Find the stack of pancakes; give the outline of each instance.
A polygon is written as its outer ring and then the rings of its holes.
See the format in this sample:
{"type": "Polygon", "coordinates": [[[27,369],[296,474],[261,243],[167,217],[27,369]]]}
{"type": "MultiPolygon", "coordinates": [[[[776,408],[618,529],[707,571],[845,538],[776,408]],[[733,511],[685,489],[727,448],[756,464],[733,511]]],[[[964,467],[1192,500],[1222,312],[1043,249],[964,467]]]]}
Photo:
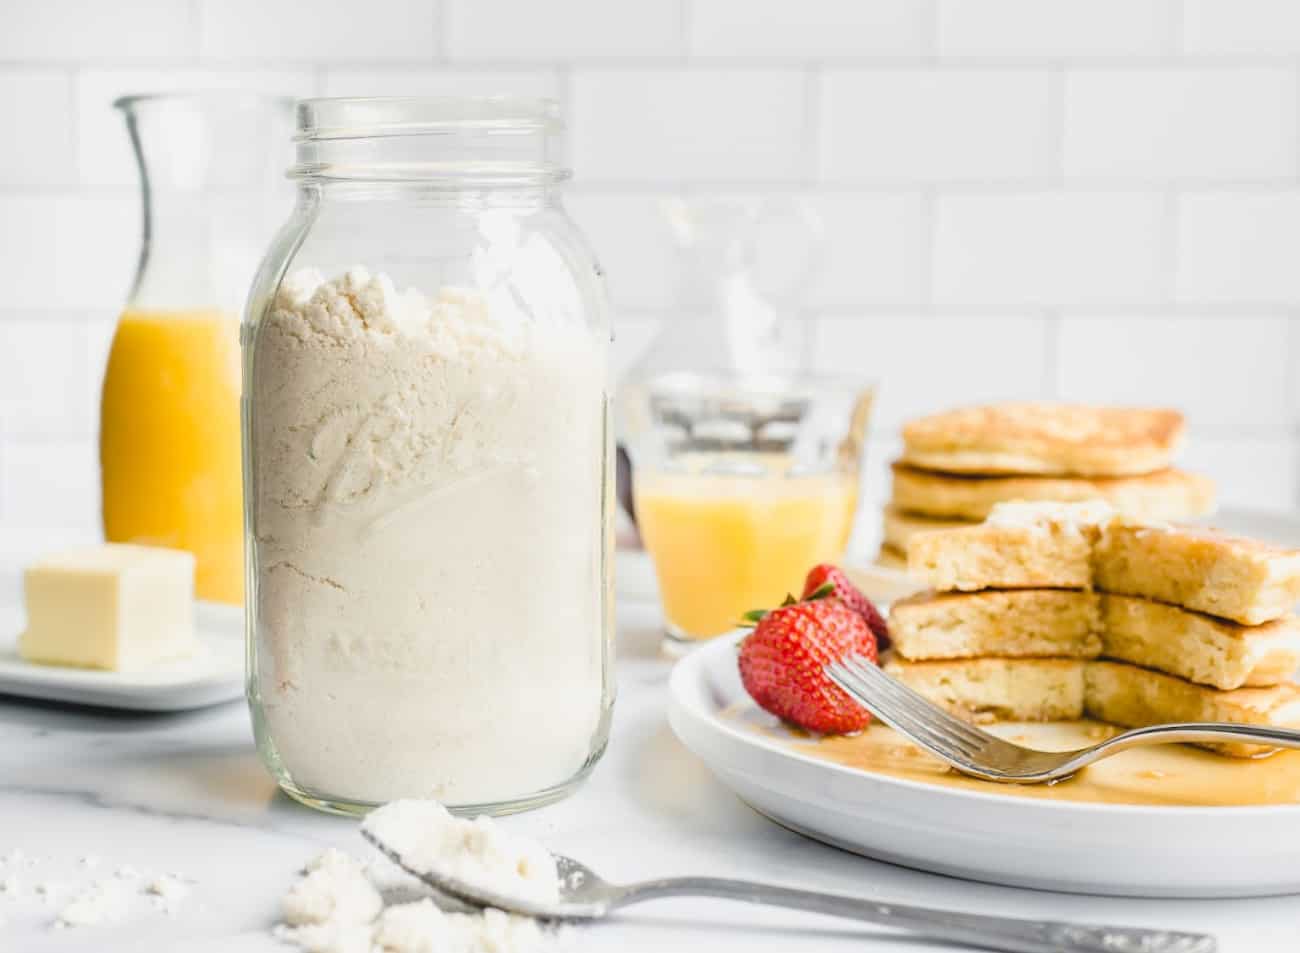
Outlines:
{"type": "Polygon", "coordinates": [[[884,513],[880,564],[902,568],[909,539],[918,532],[974,524],[987,517],[995,503],[1015,500],[1069,502],[1103,499],[1121,514],[1148,520],[1186,520],[1212,511],[1215,490],[1211,480],[1170,467],[1184,434],[1184,420],[1177,411],[1044,403],[1007,403],[956,410],[916,420],[903,427],[903,457],[893,465],[892,498],[884,513]]]}
{"type": "MultiPolygon", "coordinates": [[[[1300,726],[1300,688],[1290,680],[1300,665],[1300,619],[1290,611],[1300,597],[1300,553],[1206,529],[1147,523],[1115,515],[1106,503],[1000,503],[984,524],[916,534],[909,545],[909,569],[934,589],[894,604],[889,621],[896,652],[886,669],[931,699],[964,715],[1024,720],[1095,719],[1131,727],[1177,721],[1224,721],[1270,725],[1300,726]]],[[[1217,745],[1223,753],[1244,756],[1260,753],[1258,745],[1217,745]]]]}

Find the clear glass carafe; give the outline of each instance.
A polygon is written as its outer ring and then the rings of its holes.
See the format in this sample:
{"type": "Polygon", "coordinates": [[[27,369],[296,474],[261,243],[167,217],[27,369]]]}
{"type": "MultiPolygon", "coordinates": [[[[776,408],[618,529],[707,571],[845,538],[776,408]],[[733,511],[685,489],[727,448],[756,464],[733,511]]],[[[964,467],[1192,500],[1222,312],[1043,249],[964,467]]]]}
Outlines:
{"type": "Polygon", "coordinates": [[[600,270],[560,202],[559,120],[554,104],[527,99],[308,100],[298,106],[297,207],[266,256],[250,297],[244,329],[244,422],[250,702],[260,754],[282,787],[297,799],[326,810],[355,812],[398,797],[433,797],[461,812],[507,812],[563,797],[591,769],[605,747],[612,700],[611,461],[606,358],[609,332],[600,270]]]}
{"type": "Polygon", "coordinates": [[[196,591],[198,598],[238,604],[243,595],[238,313],[262,249],[275,228],[276,195],[286,202],[281,173],[291,101],[237,93],[126,97],[115,104],[125,117],[139,166],[144,214],[143,243],[134,285],[116,329],[102,388],[100,446],[104,529],[107,540],[184,548],[196,555],[196,591]]]}

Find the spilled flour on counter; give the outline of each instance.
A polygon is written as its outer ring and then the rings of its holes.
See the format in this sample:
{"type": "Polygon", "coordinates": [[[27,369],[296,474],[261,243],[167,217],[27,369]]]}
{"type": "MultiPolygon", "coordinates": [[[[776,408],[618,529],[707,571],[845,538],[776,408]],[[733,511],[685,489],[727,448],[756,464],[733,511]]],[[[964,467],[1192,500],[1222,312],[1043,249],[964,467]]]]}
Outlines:
{"type": "MultiPolygon", "coordinates": [[[[385,868],[366,864],[346,852],[331,848],[311,861],[283,898],[283,923],[275,928],[275,936],[307,953],[536,953],[558,951],[561,935],[542,928],[536,920],[490,908],[477,913],[449,913],[440,908],[429,895],[409,897],[386,904],[380,889],[385,886],[385,868]]],[[[551,901],[558,897],[559,883],[553,859],[540,843],[507,831],[485,816],[470,821],[454,817],[435,801],[397,801],[373,812],[364,823],[366,830],[410,860],[414,868],[442,870],[504,895],[551,901]]]]}
{"type": "Polygon", "coordinates": [[[121,866],[111,876],[100,878],[81,890],[59,911],[55,927],[88,927],[118,922],[128,915],[141,897],[151,897],[155,908],[171,916],[192,891],[190,885],[177,876],[165,874],[153,876],[145,874],[129,866],[121,866]]]}

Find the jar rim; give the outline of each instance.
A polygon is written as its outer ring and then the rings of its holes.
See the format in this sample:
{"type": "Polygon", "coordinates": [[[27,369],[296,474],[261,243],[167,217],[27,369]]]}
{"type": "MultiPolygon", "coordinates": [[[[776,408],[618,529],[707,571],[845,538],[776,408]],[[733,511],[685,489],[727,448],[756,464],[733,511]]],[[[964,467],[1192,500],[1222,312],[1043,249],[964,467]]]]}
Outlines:
{"type": "Polygon", "coordinates": [[[487,96],[344,97],[300,99],[296,105],[296,142],[308,141],[483,132],[507,134],[553,134],[562,129],[558,103],[550,98],[503,95],[487,96]]]}

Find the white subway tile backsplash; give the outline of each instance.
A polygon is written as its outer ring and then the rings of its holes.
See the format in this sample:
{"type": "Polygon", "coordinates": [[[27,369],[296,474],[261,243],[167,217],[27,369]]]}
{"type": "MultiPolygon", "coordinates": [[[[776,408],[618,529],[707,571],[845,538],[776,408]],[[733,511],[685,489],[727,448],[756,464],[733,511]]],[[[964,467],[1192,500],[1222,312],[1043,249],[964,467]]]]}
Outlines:
{"type": "Polygon", "coordinates": [[[53,310],[118,310],[125,299],[138,257],[141,228],[139,201],[131,195],[93,196],[70,193],[50,194],[0,194],[0,284],[7,289],[2,308],[20,315],[53,310]]]}
{"type": "Polygon", "coordinates": [[[367,0],[362,8],[353,0],[312,0],[309,6],[276,0],[198,0],[201,57],[214,60],[264,60],[282,63],[286,60],[313,60],[323,62],[374,60],[432,62],[437,45],[437,6],[430,0],[367,0]]]}
{"type": "Polygon", "coordinates": [[[1193,316],[1163,317],[1107,317],[1088,315],[1063,318],[1058,341],[1059,394],[1064,399],[1104,403],[1172,406],[1183,410],[1194,428],[1222,433],[1286,436],[1292,419],[1287,387],[1289,366],[1287,318],[1283,317],[1215,317],[1193,316]]]}
{"type": "Polygon", "coordinates": [[[366,96],[486,96],[506,95],[556,98],[559,94],[559,80],[557,71],[550,69],[460,69],[452,68],[380,69],[329,68],[325,70],[321,95],[331,97],[366,96]]]}
{"type": "Polygon", "coordinates": [[[1177,0],[939,0],[938,17],[939,55],[963,57],[1027,57],[1032,58],[1083,57],[1156,56],[1169,50],[1174,44],[1177,0]]]}
{"type": "MultiPolygon", "coordinates": [[[[551,95],[564,104],[576,182],[568,203],[608,272],[615,320],[614,370],[621,373],[644,353],[662,327],[706,306],[681,287],[681,263],[664,207],[677,196],[804,203],[825,231],[824,261],[789,307],[823,317],[788,322],[792,343],[833,369],[882,376],[884,386],[868,478],[871,494],[887,494],[884,464],[902,418],[969,400],[1040,396],[1182,405],[1195,431],[1189,464],[1217,473],[1229,502],[1290,506],[1296,504],[1300,362],[1300,3],[1295,0],[778,0],[556,0],[374,0],[361,9],[347,0],[132,0],[8,0],[0,30],[0,123],[15,143],[0,154],[0,404],[0,525],[72,523],[95,529],[94,405],[114,323],[135,266],[140,230],[137,174],[114,97],[140,91],[243,89],[292,95],[551,95]]],[[[777,284],[799,273],[796,253],[766,251],[762,280],[777,284]]]]}
{"type": "Polygon", "coordinates": [[[1183,0],[1184,48],[1192,54],[1224,54],[1247,56],[1300,54],[1300,5],[1293,0],[1183,0]]]}
{"type": "Polygon", "coordinates": [[[134,0],[124,3],[77,0],[9,0],[4,9],[3,27],[0,31],[0,60],[35,61],[93,61],[107,59],[172,59],[194,55],[196,38],[190,4],[176,0],[134,0]]]}
{"type": "Polygon", "coordinates": [[[694,0],[690,7],[688,49],[692,56],[717,57],[831,58],[873,56],[918,56],[932,50],[932,0],[820,0],[799,4],[781,0],[694,0]]]}
{"type": "Polygon", "coordinates": [[[922,197],[915,194],[839,192],[807,195],[806,202],[820,220],[824,231],[821,267],[814,271],[808,302],[813,308],[838,310],[864,305],[891,305],[920,303],[928,299],[928,261],[929,207],[922,197]]]}
{"type": "Polygon", "coordinates": [[[875,415],[879,429],[892,433],[907,419],[957,405],[983,401],[1033,398],[1043,394],[1046,333],[1044,322],[1032,316],[977,317],[964,315],[951,317],[834,315],[816,319],[812,361],[817,370],[858,376],[878,382],[879,392],[875,415]]]}
{"type": "Polygon", "coordinates": [[[1290,69],[1077,70],[1066,73],[1064,163],[1067,177],[1143,177],[1152,179],[1279,178],[1295,175],[1297,154],[1297,77],[1290,69]]]}
{"type": "Polygon", "coordinates": [[[64,441],[27,441],[14,438],[6,440],[0,459],[0,524],[13,527],[36,527],[97,529],[100,521],[99,465],[96,445],[92,440],[64,441]]]}
{"type": "Polygon", "coordinates": [[[22,185],[73,184],[76,174],[73,149],[73,98],[71,77],[66,71],[52,69],[19,69],[0,73],[0,128],[7,130],[12,138],[10,147],[0,149],[0,183],[22,185]]]}
{"type": "Polygon", "coordinates": [[[0,320],[0,429],[8,436],[26,437],[47,435],[84,437],[93,431],[91,424],[92,413],[98,404],[98,393],[91,387],[95,379],[88,362],[89,323],[85,321],[54,320],[48,319],[0,320]]]}
{"type": "Polygon", "coordinates": [[[1256,510],[1281,509],[1292,510],[1296,505],[1297,470],[1295,445],[1293,441],[1281,438],[1232,438],[1210,437],[1195,433],[1194,429],[1179,463],[1184,468],[1209,475],[1216,481],[1220,508],[1236,506],[1256,510]]]}
{"type": "Polygon", "coordinates": [[[676,2],[643,2],[639,0],[552,0],[546,3],[522,3],[517,0],[444,0],[445,52],[450,59],[493,59],[546,60],[574,58],[668,57],[682,53],[681,4],[676,2]]]}
{"type": "Polygon", "coordinates": [[[977,304],[1037,304],[1042,306],[1155,301],[1163,295],[1163,202],[1159,195],[1136,192],[1047,192],[998,195],[941,195],[936,202],[933,290],[936,302],[946,305],[977,304]]]}
{"type": "Polygon", "coordinates": [[[1297,266],[1297,251],[1300,247],[1300,191],[1230,191],[1181,195],[1177,208],[1177,260],[1176,293],[1178,300],[1189,303],[1294,304],[1300,301],[1300,270],[1297,266]]]}
{"type": "Polygon", "coordinates": [[[583,180],[711,181],[745,183],[767,180],[793,180],[801,177],[805,164],[805,77],[795,69],[640,69],[620,70],[579,68],[572,73],[571,138],[573,165],[583,180]]]}
{"type": "Polygon", "coordinates": [[[665,310],[676,300],[681,276],[676,244],[669,226],[670,205],[674,198],[669,195],[574,192],[565,199],[568,209],[584,232],[605,272],[612,303],[616,309],[665,310]]]}
{"type": "Polygon", "coordinates": [[[1033,179],[1052,175],[1057,167],[1056,151],[1058,114],[1052,73],[1037,69],[983,70],[832,70],[824,74],[821,103],[822,140],[820,149],[822,177],[834,181],[963,181],[1033,179]]]}
{"type": "MultiPolygon", "coordinates": [[[[123,115],[111,105],[120,96],[144,92],[243,91],[290,97],[312,96],[315,89],[315,77],[310,69],[226,69],[185,67],[158,69],[94,69],[81,72],[76,80],[77,128],[77,158],[81,182],[92,185],[129,185],[139,181],[123,115]]],[[[293,156],[286,124],[284,148],[284,164],[287,168],[293,156]]]]}

